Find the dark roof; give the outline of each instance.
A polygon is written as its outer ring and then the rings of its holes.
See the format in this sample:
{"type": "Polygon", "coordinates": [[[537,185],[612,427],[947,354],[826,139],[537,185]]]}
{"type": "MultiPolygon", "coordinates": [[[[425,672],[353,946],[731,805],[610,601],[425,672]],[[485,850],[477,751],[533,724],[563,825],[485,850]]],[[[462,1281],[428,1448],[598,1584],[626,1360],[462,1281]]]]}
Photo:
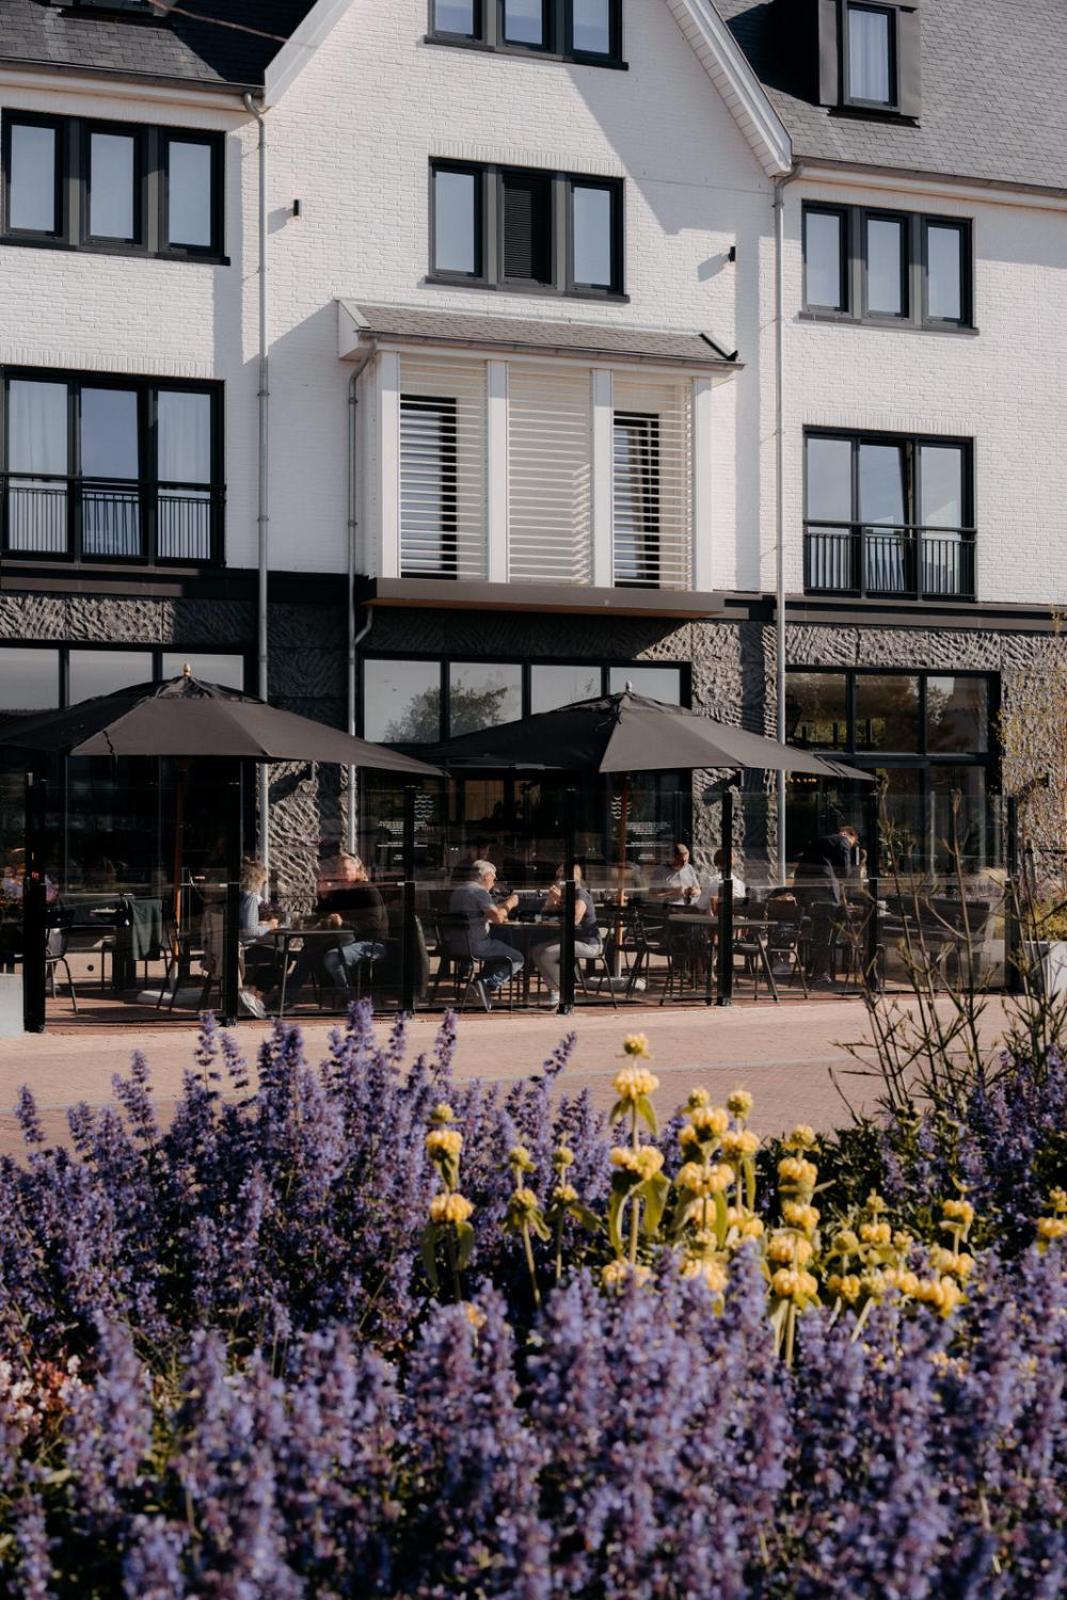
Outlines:
{"type": "Polygon", "coordinates": [[[259,0],[253,5],[237,0],[178,0],[178,9],[162,19],[90,10],[65,9],[49,0],[0,0],[0,62],[59,69],[112,73],[126,78],[176,81],[206,87],[234,86],[261,87],[266,67],[311,8],[314,0],[259,0]]]}
{"type": "Polygon", "coordinates": [[[797,50],[794,28],[806,14],[815,27],[815,9],[797,0],[714,0],[719,11],[746,54],[793,139],[795,156],[882,168],[887,167],[1035,187],[1067,189],[1067,3],[1063,0],[921,0],[922,111],[918,126],[821,108],[804,53],[797,50]]]}
{"type": "Polygon", "coordinates": [[[462,343],[483,347],[501,347],[513,351],[531,350],[541,354],[559,354],[589,357],[602,356],[672,365],[718,367],[738,364],[701,332],[660,331],[602,323],[516,318],[499,315],[479,315],[396,305],[357,304],[345,299],[344,305],[366,339],[384,339],[399,343],[453,344],[462,343]]]}

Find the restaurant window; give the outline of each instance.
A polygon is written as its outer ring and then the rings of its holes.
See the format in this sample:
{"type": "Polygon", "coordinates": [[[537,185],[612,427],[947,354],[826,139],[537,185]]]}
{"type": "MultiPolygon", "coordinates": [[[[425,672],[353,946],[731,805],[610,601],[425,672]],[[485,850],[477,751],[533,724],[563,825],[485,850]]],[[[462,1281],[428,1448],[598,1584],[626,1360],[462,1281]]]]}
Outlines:
{"type": "Polygon", "coordinates": [[[635,693],[669,704],[682,705],[682,676],[679,667],[628,664],[623,666],[613,666],[609,671],[608,693],[613,694],[619,693],[629,688],[635,693]]]}
{"type": "Polygon", "coordinates": [[[59,244],[71,248],[219,260],[223,247],[223,135],[115,122],[100,122],[74,118],[46,118],[11,112],[4,117],[2,147],[4,204],[3,237],[9,243],[59,244]]]}
{"type": "Polygon", "coordinates": [[[60,706],[60,653],[57,649],[28,646],[0,646],[0,718],[56,708],[60,706]]]}
{"type": "Polygon", "coordinates": [[[844,673],[810,673],[790,672],[786,681],[786,742],[801,748],[844,750],[848,743],[848,681],[844,673]]]}
{"type": "Polygon", "coordinates": [[[591,65],[621,66],[622,0],[430,0],[430,42],[465,45],[558,60],[570,60],[591,65]]]}
{"type": "Polygon", "coordinates": [[[971,225],[968,221],[895,211],[806,203],[803,208],[804,306],[808,315],[881,323],[899,323],[944,331],[973,331],[971,225]]]}
{"type": "Polygon", "coordinates": [[[660,421],[659,416],[616,411],[614,418],[614,468],[613,472],[614,584],[621,587],[658,587],[660,580],[660,421]]]}
{"type": "Polygon", "coordinates": [[[619,180],[595,179],[547,171],[436,162],[431,165],[431,277],[485,287],[508,287],[593,297],[622,295],[622,186],[619,180]]]}
{"type": "Polygon", "coordinates": [[[25,556],[169,563],[211,563],[220,555],[222,490],[221,482],[220,394],[218,385],[173,385],[156,381],[8,370],[3,382],[3,552],[25,556]]]}
{"type": "Polygon", "coordinates": [[[975,590],[975,530],[973,524],[972,459],[970,441],[890,435],[858,435],[811,431],[806,438],[805,585],[807,592],[886,596],[914,599],[974,599],[975,590]]]}
{"type": "Polygon", "coordinates": [[[601,667],[579,664],[533,664],[530,670],[530,713],[546,712],[570,704],[599,697],[603,692],[603,676],[601,667]]]}
{"type": "Polygon", "coordinates": [[[69,654],[67,704],[74,704],[93,697],[107,695],[122,689],[151,682],[154,677],[154,659],[151,652],[116,650],[72,649],[69,654]]]}
{"type": "Polygon", "coordinates": [[[451,662],[448,668],[448,732],[450,737],[522,719],[522,666],[518,664],[495,664],[480,662],[451,662]]]}
{"type": "Polygon", "coordinates": [[[245,658],[240,655],[178,650],[163,652],[161,658],[161,677],[165,680],[180,676],[188,664],[192,676],[201,681],[241,691],[245,688],[245,658]]]}
{"type": "Polygon", "coordinates": [[[441,662],[431,661],[367,658],[363,664],[364,737],[375,742],[398,743],[434,743],[442,737],[441,662]]]}

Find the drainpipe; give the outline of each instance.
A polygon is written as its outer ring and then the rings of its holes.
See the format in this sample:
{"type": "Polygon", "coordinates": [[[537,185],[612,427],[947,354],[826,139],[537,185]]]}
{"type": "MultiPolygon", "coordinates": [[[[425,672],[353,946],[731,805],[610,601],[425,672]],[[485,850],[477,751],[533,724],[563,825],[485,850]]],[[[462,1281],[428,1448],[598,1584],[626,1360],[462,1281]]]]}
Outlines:
{"type": "MultiPolygon", "coordinates": [[[[268,284],[267,144],[265,115],[247,92],[242,98],[245,107],[258,123],[258,262],[259,296],[258,421],[258,483],[257,692],[260,698],[267,699],[269,690],[268,619],[269,545],[269,365],[268,284]]],[[[264,762],[257,770],[257,855],[269,873],[270,867],[269,786],[269,767],[264,762]]]]}
{"type": "MultiPolygon", "coordinates": [[[[776,632],[776,724],[778,742],[786,743],[786,611],[785,596],[783,387],[784,383],[784,190],[799,174],[802,168],[796,166],[774,182],[775,243],[775,391],[776,569],[775,608],[776,632]]],[[[782,771],[777,774],[777,809],[778,883],[785,883],[787,863],[786,810],[786,773],[782,771]]]]}
{"type": "MultiPolygon", "coordinates": [[[[355,624],[355,592],[357,557],[358,511],[357,431],[358,423],[358,370],[350,376],[348,392],[347,465],[347,560],[348,564],[347,607],[348,653],[347,669],[348,691],[348,733],[355,737],[357,725],[357,660],[359,647],[372,630],[374,612],[367,607],[365,621],[357,632],[355,624]]],[[[347,847],[350,854],[357,854],[358,813],[357,804],[357,769],[353,766],[348,769],[347,847]]]]}

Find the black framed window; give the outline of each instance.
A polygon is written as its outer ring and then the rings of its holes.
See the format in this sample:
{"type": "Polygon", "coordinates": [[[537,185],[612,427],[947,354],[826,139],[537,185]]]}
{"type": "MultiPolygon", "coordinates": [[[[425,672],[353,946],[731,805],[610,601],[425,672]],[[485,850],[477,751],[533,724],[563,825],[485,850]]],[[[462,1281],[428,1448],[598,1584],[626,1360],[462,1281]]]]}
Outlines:
{"type": "Polygon", "coordinates": [[[458,562],[458,478],[457,403],[454,397],[400,396],[401,431],[400,444],[401,567],[403,576],[456,577],[458,562]]]}
{"type": "Polygon", "coordinates": [[[804,203],[802,220],[804,267],[804,313],[808,316],[973,332],[973,296],[972,233],[970,221],[887,210],[804,203]]]}
{"type": "Polygon", "coordinates": [[[969,440],[809,430],[805,439],[805,591],[913,599],[973,599],[975,595],[975,543],[972,445],[969,440]]]}
{"type": "Polygon", "coordinates": [[[221,560],[223,507],[221,385],[9,368],[2,375],[2,552],[25,558],[207,564],[221,560]]]}
{"type": "Polygon", "coordinates": [[[623,189],[621,181],[537,170],[433,161],[430,171],[430,279],[523,292],[549,292],[581,297],[624,298],[623,189]]]}
{"type": "Polygon", "coordinates": [[[616,411],[614,416],[613,511],[614,584],[620,587],[658,587],[660,580],[660,417],[656,415],[616,411]]]}
{"type": "Polygon", "coordinates": [[[3,166],[2,240],[8,243],[222,261],[223,257],[223,135],[75,118],[46,118],[14,112],[4,115],[0,155],[3,166]]]}
{"type": "Polygon", "coordinates": [[[429,0],[429,42],[457,44],[545,59],[615,67],[625,66],[622,60],[622,0],[429,0]]]}
{"type": "Polygon", "coordinates": [[[844,9],[844,104],[890,110],[897,106],[897,9],[847,0],[844,9]]]}

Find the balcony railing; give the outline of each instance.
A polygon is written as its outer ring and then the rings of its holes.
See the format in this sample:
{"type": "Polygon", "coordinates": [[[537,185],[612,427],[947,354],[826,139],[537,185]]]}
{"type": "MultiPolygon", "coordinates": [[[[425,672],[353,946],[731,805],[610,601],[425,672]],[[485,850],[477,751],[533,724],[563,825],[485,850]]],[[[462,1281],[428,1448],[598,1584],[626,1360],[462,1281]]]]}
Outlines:
{"type": "Polygon", "coordinates": [[[93,479],[8,474],[0,476],[2,491],[2,535],[0,547],[5,555],[32,558],[69,558],[77,560],[208,564],[221,560],[221,516],[224,497],[223,488],[171,483],[138,483],[93,479]]]}
{"type": "Polygon", "coordinates": [[[970,600],[975,597],[975,543],[973,530],[935,530],[913,527],[857,527],[853,525],[825,525],[805,528],[805,592],[883,598],[970,600]]]}

